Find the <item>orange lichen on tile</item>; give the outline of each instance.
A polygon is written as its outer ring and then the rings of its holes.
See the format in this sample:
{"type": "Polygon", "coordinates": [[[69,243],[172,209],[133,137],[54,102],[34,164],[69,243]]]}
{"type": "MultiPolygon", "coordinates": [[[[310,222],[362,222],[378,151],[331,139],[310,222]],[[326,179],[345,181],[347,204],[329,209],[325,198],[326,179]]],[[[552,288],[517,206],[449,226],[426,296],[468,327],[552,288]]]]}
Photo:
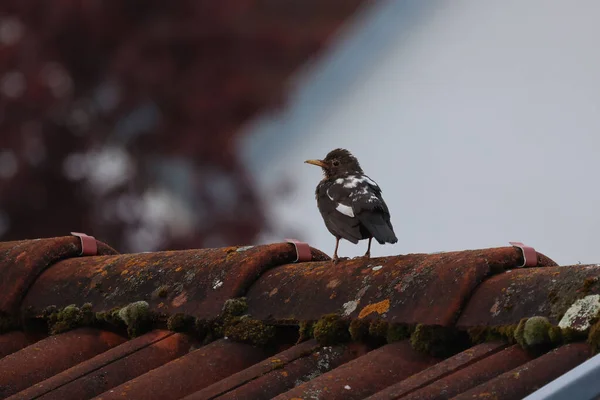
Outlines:
{"type": "Polygon", "coordinates": [[[367,316],[372,313],[376,312],[380,315],[389,311],[390,305],[390,301],[391,300],[387,299],[380,302],[372,304],[370,304],[364,307],[360,312],[358,318],[361,319],[367,316]]]}

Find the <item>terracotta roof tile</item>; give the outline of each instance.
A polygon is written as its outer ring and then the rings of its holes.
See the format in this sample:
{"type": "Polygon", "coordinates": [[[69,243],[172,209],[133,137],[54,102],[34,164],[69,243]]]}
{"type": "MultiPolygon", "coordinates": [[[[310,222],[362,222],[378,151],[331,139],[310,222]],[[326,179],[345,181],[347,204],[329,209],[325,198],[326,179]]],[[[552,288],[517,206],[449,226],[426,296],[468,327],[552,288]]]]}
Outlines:
{"type": "Polygon", "coordinates": [[[86,328],[82,328],[56,336],[52,336],[35,343],[1,359],[0,364],[0,397],[4,398],[18,392],[44,380],[126,341],[123,337],[110,332],[86,328]]]}
{"type": "MultiPolygon", "coordinates": [[[[217,249],[191,250],[119,255],[100,257],[67,259],[41,274],[28,291],[22,305],[24,309],[42,310],[51,304],[62,308],[77,299],[79,304],[90,302],[96,311],[106,310],[135,301],[147,301],[153,310],[172,313],[182,312],[202,318],[210,318],[219,315],[227,299],[243,296],[247,288],[267,269],[294,261],[296,256],[294,245],[287,243],[281,243],[262,246],[232,247],[217,249]]],[[[328,259],[325,254],[313,249],[314,260],[328,259]]]]}
{"type": "Polygon", "coordinates": [[[352,346],[338,346],[322,347],[313,339],[295,346],[266,360],[218,382],[185,398],[186,400],[216,398],[220,400],[231,399],[270,399],[292,388],[298,383],[335,368],[342,364],[366,353],[368,349],[362,344],[356,344],[352,346]]]}
{"type": "Polygon", "coordinates": [[[144,399],[155,398],[168,400],[173,399],[178,399],[208,386],[213,383],[225,378],[266,358],[270,355],[266,350],[249,345],[221,339],[198,349],[149,372],[112,389],[100,395],[95,399],[144,399]]]}
{"type": "MultiPolygon", "coordinates": [[[[507,270],[523,263],[522,251],[512,247],[434,254],[415,254],[366,260],[359,258],[332,266],[330,262],[318,263],[291,264],[266,272],[247,293],[249,313],[261,319],[286,319],[294,317],[303,320],[317,319],[325,313],[339,313],[354,318],[382,318],[391,322],[434,324],[448,326],[453,324],[465,301],[482,281],[492,273],[507,270]],[[267,306],[273,302],[279,305],[276,309],[267,306]]],[[[555,265],[552,261],[540,255],[540,266],[555,265]]]]}
{"type": "Polygon", "coordinates": [[[446,398],[450,398],[467,390],[479,384],[487,381],[503,373],[521,365],[534,358],[534,357],[518,346],[514,345],[495,354],[493,354],[445,377],[441,378],[414,392],[401,398],[409,400],[421,399],[425,400],[439,398],[441,394],[446,398]]]}
{"type": "Polygon", "coordinates": [[[506,344],[501,342],[494,342],[477,345],[471,348],[436,364],[420,372],[369,397],[368,400],[383,400],[400,398],[416,391],[430,384],[480,360],[492,354],[494,354],[506,348],[506,344]]]}
{"type": "Polygon", "coordinates": [[[276,399],[309,398],[316,395],[321,398],[362,399],[398,381],[408,377],[440,361],[430,356],[418,353],[411,347],[409,341],[403,341],[384,346],[345,364],[329,372],[300,385],[289,391],[274,398],[276,399]]]}
{"type": "Polygon", "coordinates": [[[519,268],[523,261],[521,250],[512,247],[433,254],[414,254],[372,259],[358,258],[332,264],[324,254],[312,248],[313,262],[295,263],[295,246],[285,243],[248,247],[80,257],[77,237],[1,243],[0,248],[8,256],[0,264],[0,271],[24,277],[0,294],[0,304],[6,305],[0,338],[0,398],[23,399],[143,399],[260,399],[306,397],[357,399],[434,398],[477,398],[491,394],[497,398],[521,398],[583,362],[592,354],[592,347],[584,342],[590,329],[579,332],[570,328],[594,321],[600,271],[597,265],[559,267],[539,253],[537,268],[519,268]],[[586,312],[574,313],[571,325],[555,326],[583,300],[586,312]],[[137,330],[125,329],[135,318],[144,318],[137,330]],[[127,340],[126,334],[141,336],[127,340]]]}
{"type": "Polygon", "coordinates": [[[508,324],[533,315],[544,316],[554,323],[558,322],[567,309],[577,299],[585,295],[600,294],[600,284],[596,284],[597,278],[600,274],[600,266],[596,265],[543,268],[513,270],[508,273],[500,274],[489,279],[481,287],[474,291],[473,296],[466,306],[457,323],[459,327],[508,324]]]}
{"type": "Polygon", "coordinates": [[[582,343],[565,345],[523,365],[507,372],[497,377],[455,397],[456,400],[479,399],[485,396],[500,400],[506,400],[524,397],[537,389],[583,362],[592,355],[590,347],[582,343]]]}
{"type": "Polygon", "coordinates": [[[91,398],[147,372],[189,352],[192,346],[197,344],[190,336],[172,332],[157,330],[126,342],[30,387],[19,393],[18,398],[23,399],[44,399],[59,398],[64,400],[71,399],[91,398]]]}
{"type": "Polygon", "coordinates": [[[0,336],[0,359],[4,357],[29,345],[32,341],[24,332],[18,331],[13,331],[0,336]]]}
{"type": "MultiPolygon", "coordinates": [[[[0,267],[4,278],[0,282],[0,304],[0,316],[11,316],[18,312],[18,308],[26,291],[39,275],[43,271],[49,266],[62,259],[77,256],[81,251],[80,239],[74,236],[57,238],[4,242],[0,242],[0,267]]],[[[115,250],[98,241],[98,254],[116,254],[115,250]]]]}

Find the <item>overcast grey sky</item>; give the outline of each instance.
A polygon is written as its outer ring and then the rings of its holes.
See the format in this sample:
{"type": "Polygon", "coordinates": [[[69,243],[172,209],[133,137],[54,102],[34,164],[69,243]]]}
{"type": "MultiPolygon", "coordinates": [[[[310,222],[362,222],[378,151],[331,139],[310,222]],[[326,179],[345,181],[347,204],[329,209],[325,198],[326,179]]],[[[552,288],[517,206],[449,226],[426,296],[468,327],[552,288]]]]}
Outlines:
{"type": "MultiPolygon", "coordinates": [[[[319,158],[335,147],[346,147],[358,157],[366,173],[381,185],[399,241],[396,245],[374,246],[373,256],[497,247],[514,240],[523,241],[562,264],[600,262],[600,219],[597,175],[600,168],[600,52],[597,47],[600,36],[600,1],[509,0],[500,2],[466,0],[449,2],[433,1],[422,7],[416,2],[384,2],[362,15],[342,36],[334,49],[301,75],[287,110],[257,122],[241,148],[265,194],[279,179],[292,178],[295,191],[289,197],[267,200],[272,223],[278,228],[277,236],[298,232],[296,236],[332,255],[335,239],[327,232],[316,206],[313,192],[322,175],[318,168],[301,163],[308,158],[319,158]]],[[[362,255],[366,249],[366,240],[355,246],[345,241],[340,248],[340,256],[362,255]]],[[[264,236],[261,241],[275,241],[281,237],[264,236]]]]}

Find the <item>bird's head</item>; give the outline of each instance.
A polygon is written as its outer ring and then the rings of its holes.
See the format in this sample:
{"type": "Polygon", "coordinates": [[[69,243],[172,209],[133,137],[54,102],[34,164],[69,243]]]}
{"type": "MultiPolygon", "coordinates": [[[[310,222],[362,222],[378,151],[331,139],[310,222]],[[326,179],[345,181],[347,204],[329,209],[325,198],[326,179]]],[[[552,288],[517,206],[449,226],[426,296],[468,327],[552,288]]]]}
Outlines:
{"type": "Polygon", "coordinates": [[[329,178],[337,176],[342,176],[352,174],[362,174],[363,172],[357,159],[348,150],[339,148],[329,152],[323,160],[307,160],[304,162],[321,167],[326,178],[329,178]]]}

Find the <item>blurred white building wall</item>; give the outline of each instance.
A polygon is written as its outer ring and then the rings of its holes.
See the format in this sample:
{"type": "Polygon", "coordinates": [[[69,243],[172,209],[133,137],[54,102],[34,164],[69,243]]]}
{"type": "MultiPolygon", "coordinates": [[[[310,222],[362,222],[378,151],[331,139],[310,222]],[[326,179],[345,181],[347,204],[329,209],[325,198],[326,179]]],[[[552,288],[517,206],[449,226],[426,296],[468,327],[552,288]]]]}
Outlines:
{"type": "MultiPolygon", "coordinates": [[[[330,51],[299,75],[286,109],[254,122],[240,149],[265,197],[275,233],[260,240],[267,243],[292,234],[331,255],[335,239],[327,232],[316,206],[313,192],[322,175],[318,168],[301,163],[308,158],[319,158],[335,147],[346,147],[358,157],[366,173],[381,185],[399,241],[396,245],[374,246],[373,256],[471,249],[501,246],[512,240],[523,241],[562,264],[600,262],[600,50],[600,2],[592,0],[565,1],[543,0],[494,2],[474,0],[421,2],[421,0],[379,2],[357,17],[330,51]],[[286,196],[270,196],[274,185],[282,179],[291,179],[293,192],[286,196]]],[[[340,248],[340,256],[354,256],[364,254],[366,241],[356,246],[344,241],[340,248]]]]}

